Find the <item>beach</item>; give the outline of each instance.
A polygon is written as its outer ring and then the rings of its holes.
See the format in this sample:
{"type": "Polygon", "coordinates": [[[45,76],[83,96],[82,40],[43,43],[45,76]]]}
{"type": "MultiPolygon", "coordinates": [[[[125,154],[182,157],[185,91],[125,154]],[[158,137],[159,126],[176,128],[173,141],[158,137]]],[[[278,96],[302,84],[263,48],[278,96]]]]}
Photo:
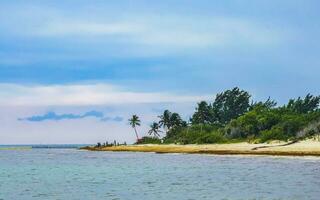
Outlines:
{"type": "Polygon", "coordinates": [[[305,140],[289,145],[285,142],[277,142],[258,144],[253,144],[245,142],[238,143],[224,144],[218,144],[196,145],[195,144],[189,145],[164,144],[158,145],[154,144],[136,145],[117,146],[107,147],[85,147],[81,149],[92,151],[103,151],[126,152],[143,152],[166,153],[177,153],[200,154],[207,154],[230,155],[266,155],[289,156],[320,156],[320,142],[312,139],[308,139],[310,140],[305,140]]]}

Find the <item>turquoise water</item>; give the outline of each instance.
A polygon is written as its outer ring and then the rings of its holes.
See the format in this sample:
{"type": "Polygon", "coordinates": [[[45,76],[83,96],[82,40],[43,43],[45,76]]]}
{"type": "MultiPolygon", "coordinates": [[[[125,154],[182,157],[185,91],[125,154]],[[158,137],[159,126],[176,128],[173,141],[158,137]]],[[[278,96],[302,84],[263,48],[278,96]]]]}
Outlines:
{"type": "Polygon", "coordinates": [[[316,200],[320,199],[320,159],[316,158],[260,157],[193,155],[165,154],[141,153],[117,153],[80,151],[75,149],[35,149],[31,150],[0,150],[0,199],[11,200],[21,199],[25,200],[32,199],[121,199],[136,200],[145,199],[149,200],[158,199],[269,199],[312,199],[316,200]]]}

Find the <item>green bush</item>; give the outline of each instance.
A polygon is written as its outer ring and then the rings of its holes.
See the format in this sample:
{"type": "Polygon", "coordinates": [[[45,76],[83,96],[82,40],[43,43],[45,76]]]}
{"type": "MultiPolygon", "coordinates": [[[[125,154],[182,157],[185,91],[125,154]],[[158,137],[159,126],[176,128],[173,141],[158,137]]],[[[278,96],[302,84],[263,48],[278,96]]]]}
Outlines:
{"type": "Polygon", "coordinates": [[[212,133],[207,133],[203,135],[197,139],[196,138],[196,143],[199,144],[210,144],[219,143],[223,143],[227,142],[227,139],[221,134],[217,132],[210,132],[212,133]]]}
{"type": "Polygon", "coordinates": [[[168,143],[189,144],[196,144],[196,143],[200,144],[221,143],[226,141],[226,139],[224,136],[223,132],[218,129],[218,126],[214,125],[210,125],[206,124],[207,125],[193,125],[189,127],[183,127],[170,130],[170,132],[164,139],[164,143],[168,143]]]}
{"type": "Polygon", "coordinates": [[[261,132],[260,141],[261,143],[266,142],[272,140],[287,140],[288,138],[289,137],[285,135],[282,128],[280,127],[274,127],[270,130],[266,130],[261,132]]]}
{"type": "Polygon", "coordinates": [[[145,136],[146,137],[143,137],[140,139],[139,140],[136,144],[161,144],[161,139],[153,137],[149,137],[145,136]]]}
{"type": "Polygon", "coordinates": [[[226,127],[225,131],[229,139],[230,138],[246,138],[254,136],[258,136],[260,133],[260,131],[265,130],[276,124],[278,120],[276,118],[273,114],[268,111],[270,110],[263,107],[255,107],[255,108],[241,116],[236,119],[232,120],[226,127]]]}

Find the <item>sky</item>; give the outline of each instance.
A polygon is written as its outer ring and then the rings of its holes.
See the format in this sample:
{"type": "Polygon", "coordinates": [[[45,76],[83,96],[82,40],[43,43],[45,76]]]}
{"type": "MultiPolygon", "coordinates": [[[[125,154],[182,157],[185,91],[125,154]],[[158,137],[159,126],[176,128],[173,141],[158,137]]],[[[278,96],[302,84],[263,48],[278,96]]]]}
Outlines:
{"type": "Polygon", "coordinates": [[[250,92],[254,100],[263,100],[271,97],[283,105],[288,99],[312,93],[319,95],[320,53],[320,14],[318,10],[320,2],[316,0],[224,0],[163,0],[159,1],[139,0],[53,0],[0,0],[0,144],[39,144],[92,143],[117,140],[123,142],[132,143],[135,139],[134,133],[128,124],[128,118],[133,114],[139,115],[143,123],[138,132],[142,136],[147,134],[148,127],[165,108],[180,113],[186,121],[195,109],[196,102],[203,100],[212,101],[217,93],[237,86],[250,92]]]}

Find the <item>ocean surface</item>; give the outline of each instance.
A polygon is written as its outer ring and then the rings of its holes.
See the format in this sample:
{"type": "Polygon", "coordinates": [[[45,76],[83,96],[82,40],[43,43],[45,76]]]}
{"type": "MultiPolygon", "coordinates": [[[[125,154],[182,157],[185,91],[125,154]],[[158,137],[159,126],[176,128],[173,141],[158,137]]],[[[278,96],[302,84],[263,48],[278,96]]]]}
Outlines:
{"type": "Polygon", "coordinates": [[[66,149],[52,148],[48,149],[37,148],[33,149],[23,148],[22,149],[0,150],[0,199],[10,200],[47,199],[59,199],[64,200],[83,199],[87,200],[102,199],[148,200],[161,199],[168,200],[229,199],[233,200],[244,199],[261,199],[316,200],[320,200],[320,158],[301,157],[233,156],[195,155],[175,154],[129,153],[95,152],[82,151],[70,148],[66,149]]]}

